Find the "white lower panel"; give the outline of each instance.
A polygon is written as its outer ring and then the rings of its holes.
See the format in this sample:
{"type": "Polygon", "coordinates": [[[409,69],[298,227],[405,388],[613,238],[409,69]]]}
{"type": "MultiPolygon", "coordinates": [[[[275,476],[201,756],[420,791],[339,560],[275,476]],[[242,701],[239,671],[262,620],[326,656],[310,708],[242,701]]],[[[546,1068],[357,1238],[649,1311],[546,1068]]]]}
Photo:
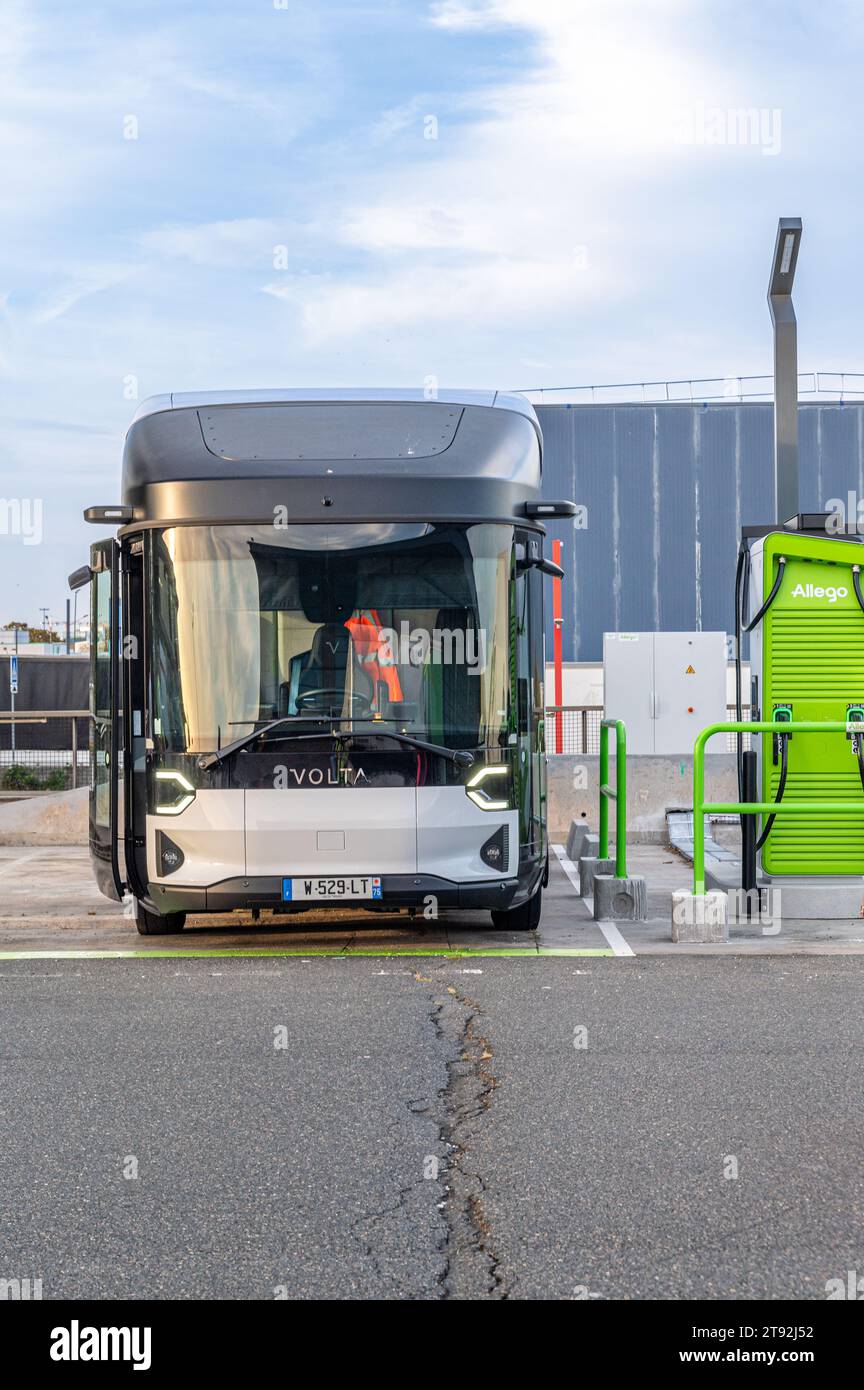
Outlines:
{"type": "Polygon", "coordinates": [[[252,789],[246,791],[246,858],[248,875],[389,874],[409,874],[417,872],[416,792],[414,787],[357,788],[337,787],[305,792],[288,789],[252,789]]]}
{"type": "Polygon", "coordinates": [[[418,820],[418,873],[437,875],[460,882],[495,879],[498,873],[480,858],[480,849],[502,824],[509,826],[509,854],[506,875],[514,875],[517,871],[519,842],[517,811],[491,812],[480,809],[468,796],[462,786],[417,788],[418,820]]]}
{"type": "Polygon", "coordinates": [[[199,790],[193,802],[179,815],[148,815],[146,825],[148,873],[151,881],[169,882],[181,886],[208,886],[230,877],[244,876],[245,872],[244,790],[199,790]],[[184,864],[169,876],[160,876],[155,847],[156,829],[161,829],[183,852],[184,864]]]}

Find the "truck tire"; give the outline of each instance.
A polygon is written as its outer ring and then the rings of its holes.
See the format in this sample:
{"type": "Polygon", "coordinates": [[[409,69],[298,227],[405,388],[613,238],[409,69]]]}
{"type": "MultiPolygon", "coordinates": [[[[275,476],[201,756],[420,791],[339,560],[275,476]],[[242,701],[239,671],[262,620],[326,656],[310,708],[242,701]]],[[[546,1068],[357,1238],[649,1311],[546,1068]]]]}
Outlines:
{"type": "Polygon", "coordinates": [[[542,909],[542,886],[538,886],[537,890],[529,900],[516,908],[505,910],[491,910],[493,926],[501,930],[530,931],[536,930],[539,925],[542,909]]]}
{"type": "Polygon", "coordinates": [[[138,902],[136,906],[136,924],[139,934],[150,936],[176,934],[182,931],[185,923],[186,914],[179,912],[162,915],[149,911],[138,902]]]}

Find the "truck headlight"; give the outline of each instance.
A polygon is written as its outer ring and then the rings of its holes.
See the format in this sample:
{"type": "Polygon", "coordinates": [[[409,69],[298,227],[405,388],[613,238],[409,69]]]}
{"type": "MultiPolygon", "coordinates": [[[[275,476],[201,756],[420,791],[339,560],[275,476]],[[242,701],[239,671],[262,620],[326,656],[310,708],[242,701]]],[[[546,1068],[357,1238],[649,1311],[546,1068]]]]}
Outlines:
{"type": "Polygon", "coordinates": [[[162,815],[178,815],[188,807],[195,798],[195,788],[183,774],[175,769],[156,769],[155,776],[157,785],[155,813],[162,815]],[[163,790],[166,797],[170,797],[170,784],[174,784],[174,799],[163,800],[162,794],[163,790]]]}
{"type": "Polygon", "coordinates": [[[501,779],[510,778],[510,766],[503,764],[495,764],[482,767],[475,772],[466,783],[466,793],[471,800],[482,809],[488,811],[501,811],[509,809],[509,802],[506,784],[502,785],[501,779]],[[483,784],[492,783],[488,787],[483,784]]]}

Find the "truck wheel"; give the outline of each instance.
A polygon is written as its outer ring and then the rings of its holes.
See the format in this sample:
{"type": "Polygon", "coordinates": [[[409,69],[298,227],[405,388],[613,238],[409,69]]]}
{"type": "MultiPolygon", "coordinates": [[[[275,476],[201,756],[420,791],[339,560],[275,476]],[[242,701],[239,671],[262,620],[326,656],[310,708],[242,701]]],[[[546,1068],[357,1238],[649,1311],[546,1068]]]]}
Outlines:
{"type": "Polygon", "coordinates": [[[531,931],[536,930],[539,925],[542,909],[542,887],[538,886],[534,894],[528,901],[516,908],[507,910],[493,910],[491,914],[493,926],[501,930],[531,931]]]}
{"type": "Polygon", "coordinates": [[[176,934],[182,931],[185,923],[186,914],[179,912],[162,915],[149,911],[138,902],[136,906],[136,924],[139,934],[150,936],[176,934]]]}

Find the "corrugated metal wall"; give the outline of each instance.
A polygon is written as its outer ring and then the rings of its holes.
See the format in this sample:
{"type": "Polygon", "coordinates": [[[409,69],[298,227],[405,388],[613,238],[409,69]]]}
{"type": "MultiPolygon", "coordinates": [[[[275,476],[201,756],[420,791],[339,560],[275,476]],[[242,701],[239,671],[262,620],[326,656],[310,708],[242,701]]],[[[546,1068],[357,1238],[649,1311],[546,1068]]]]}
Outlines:
{"type": "MultiPolygon", "coordinates": [[[[601,660],[604,630],[733,630],[733,581],[740,525],[773,521],[773,407],[772,403],[731,403],[536,407],[545,440],[543,495],[573,500],[588,507],[588,529],[575,531],[571,522],[548,522],[548,535],[562,539],[564,571],[564,660],[601,660]]],[[[864,498],[864,403],[816,402],[800,406],[801,509],[807,511],[825,510],[829,500],[851,491],[864,498]]],[[[547,654],[552,655],[551,605],[547,603],[547,654]]]]}

